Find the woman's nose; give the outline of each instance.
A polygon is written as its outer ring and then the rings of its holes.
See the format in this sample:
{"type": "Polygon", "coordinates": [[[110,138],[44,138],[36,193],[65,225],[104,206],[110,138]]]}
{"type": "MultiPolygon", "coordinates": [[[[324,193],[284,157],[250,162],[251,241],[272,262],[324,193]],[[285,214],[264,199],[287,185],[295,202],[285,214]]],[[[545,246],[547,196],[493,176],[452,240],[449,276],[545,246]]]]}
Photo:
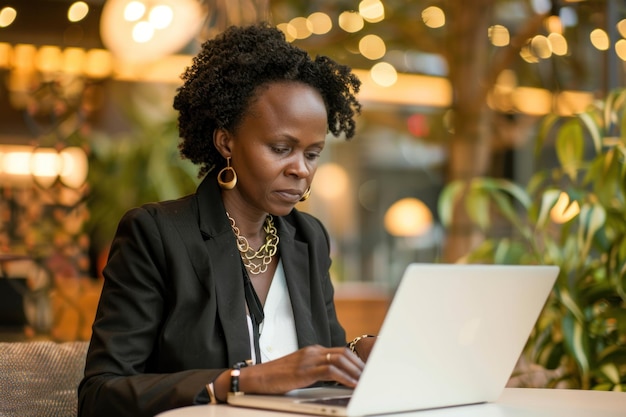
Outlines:
{"type": "Polygon", "coordinates": [[[287,173],[290,175],[294,175],[300,178],[305,177],[309,175],[311,171],[309,167],[305,156],[301,154],[296,154],[298,155],[294,155],[293,160],[289,164],[287,168],[287,173]]]}

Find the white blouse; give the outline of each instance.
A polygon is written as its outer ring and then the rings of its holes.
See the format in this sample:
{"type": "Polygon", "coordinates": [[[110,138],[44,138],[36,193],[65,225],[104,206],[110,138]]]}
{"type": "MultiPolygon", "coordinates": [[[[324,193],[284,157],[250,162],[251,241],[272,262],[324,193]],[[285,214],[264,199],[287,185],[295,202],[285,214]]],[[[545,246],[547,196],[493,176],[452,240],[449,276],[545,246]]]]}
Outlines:
{"type": "Polygon", "coordinates": [[[247,317],[252,359],[254,363],[267,362],[281,357],[296,351],[298,347],[294,316],[288,291],[283,267],[282,260],[280,260],[272,280],[264,306],[264,319],[260,326],[260,334],[259,343],[261,358],[259,362],[255,354],[253,329],[251,319],[249,315],[247,317]]]}

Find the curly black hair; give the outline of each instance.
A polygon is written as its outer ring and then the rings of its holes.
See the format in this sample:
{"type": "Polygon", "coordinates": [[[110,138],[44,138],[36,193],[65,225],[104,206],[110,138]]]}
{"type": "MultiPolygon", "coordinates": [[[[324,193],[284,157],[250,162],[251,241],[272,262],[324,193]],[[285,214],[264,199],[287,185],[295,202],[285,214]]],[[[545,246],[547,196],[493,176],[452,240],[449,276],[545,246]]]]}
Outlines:
{"type": "Polygon", "coordinates": [[[343,132],[348,140],[355,134],[355,115],[360,113],[361,106],[356,98],[361,82],[347,66],[341,65],[326,56],[310,57],[307,52],[287,42],[283,33],[266,22],[243,27],[230,27],[215,38],[204,42],[199,53],[181,76],[184,82],[178,89],[174,101],[174,107],[178,112],[178,126],[181,139],[179,146],[181,156],[200,166],[199,177],[205,176],[213,167],[220,168],[226,163],[213,145],[213,133],[218,127],[233,132],[242,120],[259,87],[271,82],[290,81],[301,82],[311,86],[319,91],[326,105],[328,117],[328,130],[337,137],[343,132]]]}

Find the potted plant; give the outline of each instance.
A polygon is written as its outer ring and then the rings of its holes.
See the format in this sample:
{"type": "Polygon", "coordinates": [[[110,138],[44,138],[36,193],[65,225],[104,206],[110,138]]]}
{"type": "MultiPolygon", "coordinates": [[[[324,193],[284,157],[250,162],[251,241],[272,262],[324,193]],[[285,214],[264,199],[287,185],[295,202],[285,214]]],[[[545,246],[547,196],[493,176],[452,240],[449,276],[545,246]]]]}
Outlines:
{"type": "Polygon", "coordinates": [[[442,191],[439,201],[439,215],[444,226],[449,226],[455,209],[464,210],[473,226],[479,230],[485,238],[460,261],[476,263],[527,264],[555,264],[561,268],[557,281],[524,351],[522,358],[540,367],[550,375],[545,385],[574,388],[626,391],[626,117],[626,89],[612,92],[583,113],[570,117],[549,115],[541,123],[535,149],[537,163],[546,150],[554,151],[557,163],[552,166],[538,167],[525,187],[505,179],[481,177],[451,182],[442,191]],[[507,232],[499,234],[495,227],[505,225],[507,232]]]}

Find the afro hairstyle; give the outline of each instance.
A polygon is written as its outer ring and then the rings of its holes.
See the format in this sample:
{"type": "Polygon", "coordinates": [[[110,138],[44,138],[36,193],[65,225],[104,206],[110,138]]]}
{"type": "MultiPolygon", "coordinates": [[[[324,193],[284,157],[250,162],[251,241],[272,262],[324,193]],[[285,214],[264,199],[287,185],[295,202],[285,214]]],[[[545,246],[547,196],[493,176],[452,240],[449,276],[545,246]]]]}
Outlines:
{"type": "Polygon", "coordinates": [[[204,176],[215,167],[222,168],[226,163],[213,144],[213,134],[216,129],[235,131],[260,87],[273,82],[295,81],[307,84],[319,91],[325,103],[328,116],[328,131],[338,137],[342,132],[348,140],[355,134],[355,115],[360,114],[361,106],[356,98],[361,82],[347,66],[341,65],[326,56],[318,56],[313,60],[307,52],[287,42],[283,33],[266,22],[242,27],[232,26],[216,37],[203,43],[200,51],[193,59],[192,63],[181,76],[184,84],[178,88],[173,107],[178,111],[178,127],[181,140],[179,147],[181,156],[199,166],[199,177],[204,176]]]}

